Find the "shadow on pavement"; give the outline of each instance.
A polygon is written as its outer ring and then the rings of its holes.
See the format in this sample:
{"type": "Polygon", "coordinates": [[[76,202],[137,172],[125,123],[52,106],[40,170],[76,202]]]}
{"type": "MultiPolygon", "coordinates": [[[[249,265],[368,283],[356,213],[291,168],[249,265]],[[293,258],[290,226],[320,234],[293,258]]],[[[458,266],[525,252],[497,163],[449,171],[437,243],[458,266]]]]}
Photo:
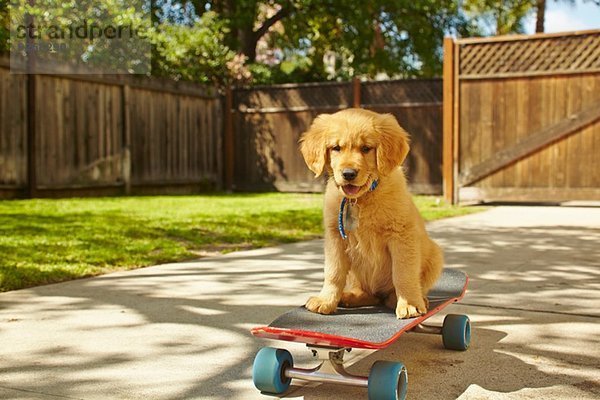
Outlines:
{"type": "MultiPolygon", "coordinates": [[[[179,264],[168,265],[9,293],[0,296],[0,340],[8,345],[0,357],[0,390],[9,388],[72,398],[89,398],[168,399],[239,399],[262,398],[251,382],[252,360],[257,350],[264,345],[288,346],[284,342],[273,343],[253,338],[248,331],[252,326],[263,325],[319,290],[322,277],[322,241],[314,241],[179,264]]],[[[365,375],[373,362],[379,359],[404,361],[409,371],[409,396],[422,399],[455,399],[475,385],[496,394],[567,385],[570,394],[585,398],[598,398],[600,391],[597,381],[600,285],[600,229],[567,226],[516,228],[463,228],[459,220],[432,225],[429,229],[445,250],[447,265],[465,270],[471,278],[469,291],[462,304],[449,307],[446,311],[470,314],[474,324],[472,348],[465,352],[444,351],[440,337],[407,333],[389,348],[369,355],[349,369],[365,375]]],[[[366,398],[366,390],[327,385],[295,387],[287,396],[313,399],[366,398]]]]}

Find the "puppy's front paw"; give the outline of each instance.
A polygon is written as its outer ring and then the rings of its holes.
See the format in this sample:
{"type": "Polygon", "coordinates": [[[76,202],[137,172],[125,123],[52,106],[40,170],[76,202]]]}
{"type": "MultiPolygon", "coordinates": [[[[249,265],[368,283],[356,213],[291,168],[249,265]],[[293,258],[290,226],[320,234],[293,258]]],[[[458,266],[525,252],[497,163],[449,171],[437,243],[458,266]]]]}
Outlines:
{"type": "Polygon", "coordinates": [[[337,306],[336,302],[332,302],[322,298],[318,296],[314,296],[309,298],[305,305],[308,310],[316,313],[325,314],[330,314],[336,311],[337,306]]]}
{"type": "Polygon", "coordinates": [[[427,312],[427,308],[423,301],[421,301],[416,305],[408,304],[404,302],[398,302],[396,309],[396,314],[398,319],[403,319],[416,317],[424,314],[427,312]]]}

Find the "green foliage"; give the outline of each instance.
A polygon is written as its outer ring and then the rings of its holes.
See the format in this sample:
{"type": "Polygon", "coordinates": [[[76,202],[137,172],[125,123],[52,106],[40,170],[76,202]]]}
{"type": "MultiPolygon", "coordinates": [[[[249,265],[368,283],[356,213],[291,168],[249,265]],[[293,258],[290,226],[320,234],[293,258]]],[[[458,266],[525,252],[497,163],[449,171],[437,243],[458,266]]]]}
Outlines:
{"type": "Polygon", "coordinates": [[[476,27],[467,20],[459,6],[459,2],[448,0],[400,1],[375,0],[367,2],[355,0],[273,0],[269,1],[241,0],[235,2],[235,8],[230,3],[221,1],[193,1],[196,10],[211,9],[227,20],[231,34],[225,43],[237,53],[241,52],[249,56],[248,65],[255,83],[266,83],[298,81],[335,80],[346,80],[357,75],[372,77],[383,74],[392,77],[434,76],[441,73],[443,36],[448,33],[466,35],[476,32],[476,27]],[[257,43],[278,51],[277,57],[269,62],[261,61],[257,43]],[[323,60],[333,61],[333,66],[323,60]]]}
{"type": "Polygon", "coordinates": [[[248,65],[248,69],[251,74],[251,81],[255,84],[272,84],[292,82],[304,82],[326,80],[326,76],[313,68],[313,64],[311,58],[296,55],[284,60],[280,64],[271,65],[255,62],[248,65]]]}
{"type": "Polygon", "coordinates": [[[9,33],[12,28],[12,35],[10,44],[5,41],[3,45],[7,48],[12,46],[18,56],[14,60],[26,62],[34,55],[38,66],[43,68],[55,65],[61,67],[66,64],[90,67],[100,72],[142,73],[149,69],[150,47],[147,43],[146,37],[150,24],[149,13],[143,9],[141,3],[132,5],[124,0],[107,0],[100,2],[93,0],[64,1],[54,0],[36,0],[31,3],[27,0],[13,0],[3,11],[3,15],[10,12],[10,18],[3,24],[9,33]]]}
{"type": "Polygon", "coordinates": [[[442,55],[441,48],[444,35],[448,33],[468,34],[472,28],[464,17],[456,1],[438,0],[410,1],[404,0],[396,1],[376,0],[367,2],[356,1],[329,0],[309,3],[306,8],[293,14],[284,21],[284,34],[273,40],[277,45],[291,52],[296,49],[312,60],[313,73],[335,79],[347,79],[358,74],[372,78],[379,74],[383,73],[389,76],[432,76],[441,73],[442,55]],[[335,71],[327,71],[323,59],[329,53],[335,56],[335,71]]]}
{"type": "Polygon", "coordinates": [[[152,74],[197,82],[223,84],[230,82],[234,79],[231,70],[227,68],[227,64],[233,61],[235,54],[231,49],[224,44],[229,32],[226,21],[218,18],[217,14],[213,12],[206,12],[190,26],[173,24],[165,22],[158,25],[153,31],[150,37],[155,50],[155,66],[159,67],[152,74]]]}
{"type": "Polygon", "coordinates": [[[8,5],[9,0],[0,0],[0,54],[5,54],[9,52],[10,26],[9,12],[8,5]]]}
{"type": "Polygon", "coordinates": [[[503,35],[514,33],[524,33],[524,26],[525,18],[536,8],[538,0],[466,0],[463,6],[468,15],[476,21],[481,27],[483,31],[488,34],[503,35]]]}
{"type": "MultiPolygon", "coordinates": [[[[79,2],[50,0],[37,0],[37,17],[48,18],[40,4],[61,4],[63,11],[58,17],[69,20],[86,8],[81,5],[89,3],[102,10],[103,17],[116,22],[130,19],[143,26],[139,13],[150,13],[147,41],[151,44],[153,75],[217,84],[275,83],[349,79],[354,76],[375,77],[431,77],[441,74],[443,37],[450,34],[463,37],[490,34],[521,33],[524,28],[524,20],[537,6],[538,0],[395,0],[173,0],[152,0],[150,9],[132,11],[123,0],[109,0],[102,2],[83,0],[79,2]]],[[[0,1],[0,51],[7,48],[8,0],[0,1]]],[[[102,49],[94,49],[86,56],[94,60],[103,60],[102,49]]],[[[91,23],[99,14],[88,12],[86,17],[91,23]]]]}

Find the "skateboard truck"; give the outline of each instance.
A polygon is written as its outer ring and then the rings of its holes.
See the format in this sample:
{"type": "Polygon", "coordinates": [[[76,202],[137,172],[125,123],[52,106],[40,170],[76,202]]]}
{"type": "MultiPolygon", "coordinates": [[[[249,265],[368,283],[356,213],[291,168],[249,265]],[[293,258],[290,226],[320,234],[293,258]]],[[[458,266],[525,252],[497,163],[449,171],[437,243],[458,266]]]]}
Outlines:
{"type": "Polygon", "coordinates": [[[419,324],[414,327],[411,331],[417,333],[428,334],[441,335],[443,334],[442,327],[423,324],[419,324]]]}
{"type": "Polygon", "coordinates": [[[284,375],[288,378],[300,379],[307,381],[313,381],[363,387],[368,387],[368,378],[366,377],[353,375],[346,371],[343,360],[345,352],[352,350],[348,348],[337,348],[306,345],[317,359],[322,361],[320,365],[311,369],[304,369],[291,367],[284,370],[284,375]]]}
{"type": "MultiPolygon", "coordinates": [[[[344,354],[351,351],[351,348],[328,347],[324,346],[307,345],[313,356],[323,362],[318,366],[311,369],[306,369],[291,367],[285,369],[284,374],[287,378],[328,383],[339,384],[362,387],[368,388],[368,377],[354,375],[345,370],[344,363],[344,354]]],[[[419,324],[410,330],[416,333],[441,335],[443,327],[423,324],[419,324]]]]}

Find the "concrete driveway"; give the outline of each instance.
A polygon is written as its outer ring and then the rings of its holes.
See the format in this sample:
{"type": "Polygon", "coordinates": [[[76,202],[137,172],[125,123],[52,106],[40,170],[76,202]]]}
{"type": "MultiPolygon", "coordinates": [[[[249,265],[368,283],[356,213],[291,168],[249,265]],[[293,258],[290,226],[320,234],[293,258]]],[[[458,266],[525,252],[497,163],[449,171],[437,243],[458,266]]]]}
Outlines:
{"type": "MultiPolygon", "coordinates": [[[[263,325],[291,307],[302,304],[308,295],[319,291],[322,274],[322,242],[318,240],[272,248],[241,252],[185,263],[165,265],[65,283],[0,294],[0,399],[267,399],[252,386],[251,371],[253,356],[262,345],[277,345],[291,349],[298,365],[310,365],[310,356],[303,346],[254,339],[248,332],[252,326],[263,325]]],[[[498,207],[479,214],[431,223],[427,228],[445,249],[448,267],[463,269],[471,277],[469,290],[462,303],[446,308],[446,312],[469,314],[473,323],[473,343],[467,352],[444,351],[439,337],[408,333],[390,347],[379,352],[354,351],[351,372],[367,374],[371,364],[377,359],[402,360],[409,370],[409,399],[599,399],[600,391],[600,207],[498,207]]],[[[328,385],[294,385],[286,397],[300,399],[366,399],[366,390],[328,385]]]]}

